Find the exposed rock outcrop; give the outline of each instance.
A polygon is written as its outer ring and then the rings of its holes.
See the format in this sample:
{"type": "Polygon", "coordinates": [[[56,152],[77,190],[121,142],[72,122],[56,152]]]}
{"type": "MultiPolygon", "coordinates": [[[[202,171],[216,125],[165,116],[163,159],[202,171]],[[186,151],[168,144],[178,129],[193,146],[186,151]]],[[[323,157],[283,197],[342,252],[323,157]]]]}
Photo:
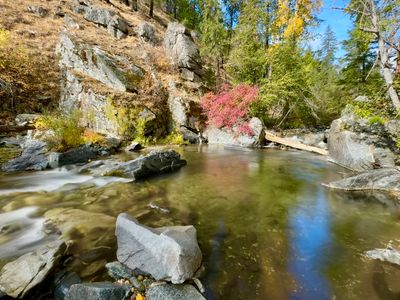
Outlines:
{"type": "Polygon", "coordinates": [[[179,70],[183,79],[191,81],[200,81],[203,75],[202,62],[199,50],[197,46],[194,42],[190,34],[190,31],[182,24],[175,22],[173,23],[169,23],[164,40],[164,46],[167,54],[173,63],[179,70]]]}
{"type": "Polygon", "coordinates": [[[155,30],[153,26],[146,22],[142,22],[137,26],[136,30],[136,34],[140,37],[144,39],[144,40],[153,44],[157,42],[156,41],[155,30]]]}
{"type": "Polygon", "coordinates": [[[93,78],[118,91],[122,91],[137,92],[138,84],[144,76],[144,71],[140,67],[130,64],[127,60],[122,58],[118,59],[111,57],[97,47],[93,47],[86,44],[75,41],[72,38],[66,31],[62,31],[60,35],[60,41],[57,47],[57,52],[60,56],[60,68],[70,68],[93,78]],[[123,64],[123,68],[119,66],[123,64]]]}
{"type": "Polygon", "coordinates": [[[124,162],[112,160],[95,161],[86,165],[81,168],[81,172],[89,172],[95,175],[105,176],[109,175],[120,176],[137,180],[160,174],[172,172],[177,170],[186,165],[186,161],[181,159],[180,155],[176,151],[172,150],[157,151],[155,150],[146,155],[130,161],[124,162]]]}
{"type": "Polygon", "coordinates": [[[187,94],[181,95],[175,87],[170,87],[170,92],[168,100],[168,104],[172,119],[173,122],[172,127],[176,128],[182,135],[184,139],[192,143],[198,142],[200,138],[200,133],[203,128],[205,122],[204,117],[199,103],[189,98],[187,94]]]}
{"type": "Polygon", "coordinates": [[[329,132],[328,147],[330,158],[335,162],[354,171],[362,171],[379,167],[392,167],[395,165],[396,153],[395,141],[382,124],[378,123],[371,124],[368,119],[360,118],[348,107],[343,112],[341,118],[333,121],[329,132]]]}
{"type": "Polygon", "coordinates": [[[208,141],[209,144],[214,144],[231,145],[245,147],[257,147],[262,145],[265,139],[265,134],[263,125],[261,120],[254,117],[249,122],[249,127],[252,131],[252,135],[241,133],[239,132],[238,128],[228,129],[222,128],[222,129],[211,126],[204,132],[204,136],[208,141]]]}
{"type": "Polygon", "coordinates": [[[39,17],[45,17],[48,13],[48,11],[44,8],[40,6],[32,5],[31,5],[27,7],[28,12],[29,12],[34,14],[39,17]]]}
{"type": "Polygon", "coordinates": [[[75,12],[83,14],[85,19],[98,25],[105,27],[110,34],[116,38],[119,39],[123,38],[127,36],[129,32],[129,25],[127,21],[114,11],[109,9],[94,6],[88,3],[77,3],[74,7],[75,12]]]}
{"type": "Polygon", "coordinates": [[[133,270],[139,270],[145,273],[150,274],[157,280],[167,280],[173,283],[182,283],[186,280],[191,278],[200,266],[202,258],[201,252],[197,243],[196,230],[193,226],[180,226],[156,228],[150,228],[139,224],[137,220],[126,214],[120,214],[117,219],[116,233],[118,244],[117,257],[119,261],[133,270]]]}
{"type": "Polygon", "coordinates": [[[39,248],[35,251],[26,254],[20,257],[16,260],[5,265],[0,273],[0,289],[8,295],[14,298],[23,297],[33,288],[39,284],[53,271],[61,257],[65,253],[66,246],[64,242],[57,240],[39,248]]]}

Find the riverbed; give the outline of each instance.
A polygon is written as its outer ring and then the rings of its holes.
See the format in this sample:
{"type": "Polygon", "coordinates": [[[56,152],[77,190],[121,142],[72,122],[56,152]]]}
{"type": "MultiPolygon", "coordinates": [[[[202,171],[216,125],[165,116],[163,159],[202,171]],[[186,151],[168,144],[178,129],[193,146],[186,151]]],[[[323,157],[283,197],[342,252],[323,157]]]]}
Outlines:
{"type": "MultiPolygon", "coordinates": [[[[400,299],[400,268],[367,259],[363,256],[364,251],[385,246],[390,241],[397,242],[400,237],[400,211],[391,199],[376,199],[371,195],[356,195],[328,190],[322,184],[350,175],[349,171],[326,161],[324,157],[297,151],[225,149],[221,147],[192,146],[177,149],[189,164],[177,172],[136,183],[116,177],[98,178],[77,173],[74,167],[38,172],[28,172],[0,175],[0,266],[14,257],[23,254],[56,237],[44,218],[44,214],[66,208],[115,217],[122,212],[127,212],[147,226],[193,225],[197,228],[200,247],[203,252],[203,262],[206,270],[201,280],[206,286],[206,299],[400,299]]],[[[73,255],[66,267],[79,273],[85,281],[107,279],[104,263],[115,259],[114,227],[101,225],[101,219],[74,216],[76,229],[69,238],[75,241],[71,247],[73,255]]],[[[128,159],[138,155],[133,154],[119,158],[128,159]]]]}

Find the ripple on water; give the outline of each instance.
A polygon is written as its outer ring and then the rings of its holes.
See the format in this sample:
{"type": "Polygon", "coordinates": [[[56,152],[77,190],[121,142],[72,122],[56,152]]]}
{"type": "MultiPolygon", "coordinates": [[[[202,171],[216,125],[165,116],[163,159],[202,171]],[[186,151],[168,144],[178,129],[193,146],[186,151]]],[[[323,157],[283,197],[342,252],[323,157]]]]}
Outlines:
{"type": "Polygon", "coordinates": [[[3,213],[0,214],[0,260],[3,260],[22,255],[35,249],[41,244],[48,241],[56,238],[56,235],[49,235],[44,232],[45,224],[45,218],[34,216],[39,212],[39,208],[33,206],[31,207],[26,207],[12,211],[3,213]]]}

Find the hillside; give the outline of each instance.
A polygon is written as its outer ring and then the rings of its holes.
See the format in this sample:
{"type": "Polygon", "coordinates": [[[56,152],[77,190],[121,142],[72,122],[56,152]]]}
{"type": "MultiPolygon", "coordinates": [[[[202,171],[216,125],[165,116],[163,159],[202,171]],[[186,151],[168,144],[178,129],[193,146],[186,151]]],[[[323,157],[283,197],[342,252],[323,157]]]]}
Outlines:
{"type": "MultiPolygon", "coordinates": [[[[0,4],[1,15],[0,24],[5,41],[0,49],[1,55],[6,63],[1,69],[2,124],[21,113],[43,113],[59,108],[64,112],[79,109],[82,114],[81,122],[87,127],[102,134],[132,139],[137,133],[137,126],[146,136],[161,137],[173,131],[174,125],[191,138],[199,123],[199,111],[196,103],[206,88],[203,80],[190,71],[191,67],[184,49],[176,55],[182,57],[183,63],[189,63],[188,68],[182,68],[182,63],[173,59],[174,53],[167,55],[164,43],[167,27],[173,20],[161,11],[157,10],[153,19],[149,17],[145,11],[134,11],[119,1],[32,1],[28,4],[22,0],[0,4]],[[76,49],[69,49],[65,43],[73,43],[76,49]],[[194,120],[191,115],[192,111],[197,115],[194,120]],[[97,65],[99,59],[104,63],[97,65]]],[[[190,32],[185,30],[182,34],[196,55],[197,63],[202,64],[197,47],[193,42],[190,32]]]]}

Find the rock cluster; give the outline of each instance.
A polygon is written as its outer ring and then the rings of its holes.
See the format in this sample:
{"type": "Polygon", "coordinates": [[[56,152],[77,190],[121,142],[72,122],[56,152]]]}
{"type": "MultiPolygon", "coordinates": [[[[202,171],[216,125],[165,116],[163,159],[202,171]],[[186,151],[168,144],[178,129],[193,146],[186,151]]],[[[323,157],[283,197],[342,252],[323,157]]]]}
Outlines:
{"type": "Polygon", "coordinates": [[[94,6],[89,4],[83,3],[78,2],[74,8],[75,11],[83,14],[85,19],[98,25],[105,27],[110,34],[116,38],[119,39],[123,38],[127,36],[129,31],[129,25],[127,21],[114,11],[112,10],[94,6]]]}
{"type": "Polygon", "coordinates": [[[186,165],[186,161],[181,159],[180,155],[176,151],[172,150],[157,151],[155,150],[146,155],[130,161],[124,162],[113,160],[109,160],[95,161],[86,165],[81,168],[80,172],[89,172],[94,175],[103,176],[120,176],[137,180],[160,174],[172,172],[177,170],[186,165]]]}

